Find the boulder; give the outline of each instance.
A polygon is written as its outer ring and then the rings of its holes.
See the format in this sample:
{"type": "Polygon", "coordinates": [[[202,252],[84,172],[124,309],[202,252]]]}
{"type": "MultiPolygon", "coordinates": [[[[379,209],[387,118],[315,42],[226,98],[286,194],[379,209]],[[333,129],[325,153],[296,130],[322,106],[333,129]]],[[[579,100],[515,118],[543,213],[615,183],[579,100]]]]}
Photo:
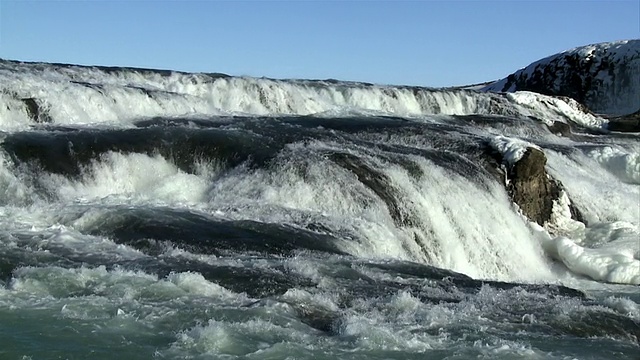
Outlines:
{"type": "MultiPolygon", "coordinates": [[[[563,189],[562,184],[547,174],[545,167],[547,159],[542,151],[535,148],[529,147],[522,157],[516,162],[506,169],[506,175],[508,180],[507,190],[513,202],[517,204],[525,216],[539,224],[543,225],[551,219],[554,201],[558,200],[563,189]]],[[[586,224],[586,221],[579,209],[570,203],[569,208],[571,214],[571,218],[586,224]]]]}
{"type": "Polygon", "coordinates": [[[552,125],[546,125],[550,132],[554,133],[554,134],[566,137],[571,137],[572,133],[570,124],[558,121],[554,121],[552,125]]]}
{"type": "Polygon", "coordinates": [[[548,221],[551,217],[553,205],[553,201],[559,198],[560,192],[559,186],[554,182],[549,179],[545,170],[546,158],[543,152],[534,148],[528,148],[524,155],[509,169],[508,176],[510,180],[508,190],[513,200],[527,217],[541,225],[548,221]]]}

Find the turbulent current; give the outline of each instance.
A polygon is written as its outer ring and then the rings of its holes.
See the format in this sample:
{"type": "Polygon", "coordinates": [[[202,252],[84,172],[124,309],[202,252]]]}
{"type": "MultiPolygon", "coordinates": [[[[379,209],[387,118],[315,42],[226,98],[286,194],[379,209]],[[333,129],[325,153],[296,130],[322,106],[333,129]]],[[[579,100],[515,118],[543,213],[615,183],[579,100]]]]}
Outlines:
{"type": "Polygon", "coordinates": [[[607,120],[584,111],[575,101],[524,92],[500,94],[324,81],[258,79],[121,68],[99,68],[1,61],[0,72],[0,359],[455,359],[480,358],[573,359],[637,359],[640,352],[640,205],[640,145],[637,134],[607,132],[607,120]],[[550,220],[542,225],[529,220],[512,201],[504,170],[529,147],[540,149],[547,158],[546,171],[562,187],[550,220]],[[580,217],[572,216],[568,205],[580,211],[580,217]]]}

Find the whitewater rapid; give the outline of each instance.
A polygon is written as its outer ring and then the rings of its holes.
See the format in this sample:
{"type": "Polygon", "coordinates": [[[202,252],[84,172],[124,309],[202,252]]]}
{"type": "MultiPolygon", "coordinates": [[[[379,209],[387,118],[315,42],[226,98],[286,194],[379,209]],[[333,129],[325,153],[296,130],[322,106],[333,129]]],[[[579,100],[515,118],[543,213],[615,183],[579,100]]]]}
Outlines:
{"type": "MultiPolygon", "coordinates": [[[[244,218],[272,222],[292,222],[290,211],[330,218],[333,226],[359,235],[360,241],[342,243],[343,250],[358,256],[396,258],[427,263],[482,278],[509,280],[548,281],[552,279],[548,255],[563,262],[573,271],[603,281],[638,283],[638,254],[634,241],[638,234],[638,183],[640,168],[638,144],[624,139],[607,144],[591,144],[586,136],[584,145],[535,129],[543,124],[553,127],[556,122],[598,131],[607,121],[585,112],[575,101],[525,92],[500,94],[324,81],[259,79],[231,77],[220,74],[192,74],[164,71],[68,66],[2,61],[0,69],[2,105],[0,119],[5,137],[42,126],[60,126],[137,129],[144,120],[153,126],[156,117],[174,117],[192,127],[228,126],[258,116],[267,116],[276,121],[278,116],[313,116],[318,119],[342,117],[356,125],[364,116],[403,116],[414,122],[445,126],[458,116],[492,116],[528,119],[519,127],[504,127],[500,121],[467,129],[487,141],[511,163],[517,161],[527,147],[543,148],[548,158],[549,173],[564,185],[566,202],[572,202],[585,212],[588,228],[563,217],[563,205],[559,203],[555,222],[542,231],[518,215],[499,182],[481,175],[480,182],[455,174],[415,153],[402,155],[416,169],[410,169],[361,146],[323,140],[288,144],[275,159],[279,170],[235,169],[232,176],[225,172],[225,158],[205,158],[186,169],[171,159],[172,147],[160,152],[152,142],[140,153],[122,148],[116,143],[94,151],[96,158],[78,168],[81,177],[70,178],[55,171],[40,178],[37,185],[60,202],[147,203],[189,207],[215,214],[229,214],[227,207],[251,208],[244,218]],[[393,204],[364,181],[353,183],[353,168],[364,166],[379,170],[384,178],[378,185],[393,188],[393,204]],[[327,161],[325,153],[345,151],[359,161],[349,166],[349,159],[327,161]],[[300,179],[298,167],[304,167],[308,173],[300,179]],[[597,233],[602,239],[586,241],[597,233]],[[331,178],[321,176],[329,171],[331,178]]],[[[45,202],[11,170],[11,160],[3,155],[4,204],[45,202]]],[[[384,143],[430,151],[433,145],[414,136],[393,138],[385,135],[384,143]]],[[[57,151],[84,152],[92,148],[90,142],[77,149],[62,143],[57,151]]],[[[140,136],[152,139],[162,135],[152,132],[128,137],[133,142],[140,136]]],[[[450,136],[451,145],[462,139],[450,136]]],[[[68,144],[82,145],[71,138],[68,144]]]]}
{"type": "Polygon", "coordinates": [[[293,80],[279,80],[260,78],[232,77],[219,74],[194,74],[162,71],[70,66],[53,66],[45,64],[0,61],[0,100],[5,105],[0,110],[1,128],[18,130],[37,122],[51,122],[62,125],[104,124],[126,126],[139,118],[161,116],[275,115],[308,115],[331,116],[349,114],[362,115],[375,114],[416,117],[428,115],[473,115],[529,116],[548,124],[555,122],[571,122],[590,127],[602,127],[606,120],[580,110],[579,104],[568,98],[562,99],[524,92],[509,94],[482,93],[468,90],[455,90],[384,86],[370,84],[329,81],[293,80]],[[28,109],[26,98],[39,109],[37,115],[28,109]]]}
{"type": "Polygon", "coordinates": [[[495,358],[560,359],[588,357],[634,359],[640,336],[638,227],[640,223],[640,151],[637,135],[608,132],[607,120],[587,112],[575,101],[523,92],[498,94],[461,90],[400,87],[333,81],[263,79],[139,69],[87,67],[0,61],[0,334],[0,356],[20,358],[164,359],[169,358],[268,358],[351,359],[495,358]],[[542,151],[547,159],[546,172],[563,186],[549,222],[532,223],[513,202],[509,193],[507,169],[522,159],[530,147],[542,151]]]}

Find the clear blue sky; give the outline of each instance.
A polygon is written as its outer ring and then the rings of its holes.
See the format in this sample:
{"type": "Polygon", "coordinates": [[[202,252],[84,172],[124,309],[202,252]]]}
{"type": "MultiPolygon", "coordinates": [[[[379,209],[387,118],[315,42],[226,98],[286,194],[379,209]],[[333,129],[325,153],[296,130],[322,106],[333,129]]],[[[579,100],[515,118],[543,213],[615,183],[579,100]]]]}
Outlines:
{"type": "Polygon", "coordinates": [[[251,1],[23,1],[0,0],[0,57],[7,59],[99,65],[118,65],[284,78],[332,78],[388,84],[404,84],[430,86],[462,85],[498,79],[538,59],[566,49],[591,43],[640,37],[640,1],[416,1],[410,2],[318,1],[279,2],[251,1]]]}

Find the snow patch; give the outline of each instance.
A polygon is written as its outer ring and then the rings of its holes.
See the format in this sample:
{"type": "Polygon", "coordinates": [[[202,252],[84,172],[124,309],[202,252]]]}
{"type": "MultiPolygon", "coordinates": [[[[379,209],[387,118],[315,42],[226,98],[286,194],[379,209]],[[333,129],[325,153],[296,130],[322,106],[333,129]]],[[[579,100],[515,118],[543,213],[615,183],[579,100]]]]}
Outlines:
{"type": "Polygon", "coordinates": [[[529,148],[534,148],[540,150],[538,146],[522,139],[506,137],[501,135],[493,138],[490,142],[491,147],[502,154],[503,160],[508,166],[512,166],[520,160],[527,150],[529,148]]]}
{"type": "Polygon", "coordinates": [[[605,119],[579,109],[582,107],[576,101],[570,98],[561,98],[543,95],[532,92],[524,91],[505,94],[509,100],[531,111],[531,116],[538,114],[544,114],[542,121],[549,125],[553,125],[554,119],[560,119],[565,120],[563,122],[571,121],[581,126],[601,128],[608,122],[605,119]]]}

